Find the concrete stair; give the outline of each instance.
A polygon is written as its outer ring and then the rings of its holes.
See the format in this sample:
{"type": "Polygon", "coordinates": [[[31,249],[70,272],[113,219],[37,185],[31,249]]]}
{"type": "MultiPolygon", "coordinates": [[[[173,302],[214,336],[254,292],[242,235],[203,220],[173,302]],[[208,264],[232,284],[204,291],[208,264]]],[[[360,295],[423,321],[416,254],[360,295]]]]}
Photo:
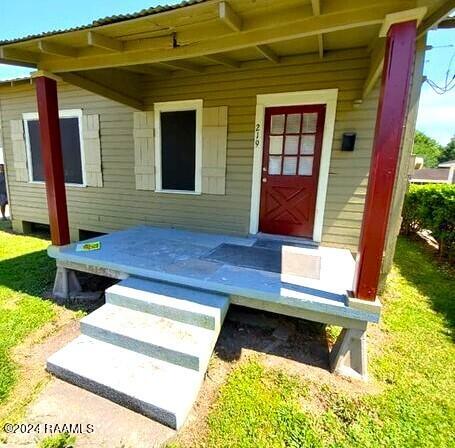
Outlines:
{"type": "Polygon", "coordinates": [[[228,297],[220,294],[158,282],[130,277],[106,290],[106,304],[81,320],[81,335],[47,360],[47,370],[56,376],[145,415],[178,430],[184,422],[196,398],[229,305],[228,297]]]}

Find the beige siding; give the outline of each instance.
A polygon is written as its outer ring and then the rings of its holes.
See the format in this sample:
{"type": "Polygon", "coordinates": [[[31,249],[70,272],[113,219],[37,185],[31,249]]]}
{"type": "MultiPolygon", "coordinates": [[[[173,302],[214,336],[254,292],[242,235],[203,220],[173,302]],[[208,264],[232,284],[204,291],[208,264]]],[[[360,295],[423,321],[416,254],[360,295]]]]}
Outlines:
{"type": "MultiPolygon", "coordinates": [[[[228,134],[226,180],[226,194],[193,196],[139,191],[135,189],[133,127],[133,110],[65,84],[59,87],[60,108],[83,108],[86,113],[99,114],[104,188],[68,188],[70,227],[98,231],[109,231],[139,224],[151,224],[232,233],[247,234],[249,222],[253,152],[253,135],[257,94],[335,88],[339,89],[335,130],[322,243],[346,247],[356,250],[362,216],[377,105],[377,93],[357,108],[353,108],[353,101],[360,97],[369,62],[366,52],[362,50],[331,52],[322,62],[315,56],[296,58],[295,62],[275,65],[267,62],[252,62],[238,70],[215,67],[202,74],[178,73],[165,79],[151,78],[144,81],[145,102],[149,109],[155,102],[203,98],[205,107],[228,106],[228,134]],[[356,150],[351,153],[340,152],[341,136],[344,131],[357,131],[356,150]]],[[[44,186],[14,181],[9,121],[20,118],[22,113],[36,110],[33,88],[26,86],[0,90],[0,105],[3,114],[2,123],[9,174],[14,220],[48,222],[44,186]]]]}

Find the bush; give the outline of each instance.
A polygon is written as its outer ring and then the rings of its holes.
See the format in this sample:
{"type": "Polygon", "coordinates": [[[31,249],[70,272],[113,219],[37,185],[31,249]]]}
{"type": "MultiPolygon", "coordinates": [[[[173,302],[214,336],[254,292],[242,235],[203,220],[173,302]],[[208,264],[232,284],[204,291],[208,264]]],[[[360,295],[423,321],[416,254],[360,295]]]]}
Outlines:
{"type": "Polygon", "coordinates": [[[414,233],[424,229],[431,231],[432,235],[438,243],[440,255],[453,259],[455,255],[455,184],[430,184],[426,185],[410,185],[410,186],[405,198],[403,210],[402,233],[407,234],[414,233]]]}

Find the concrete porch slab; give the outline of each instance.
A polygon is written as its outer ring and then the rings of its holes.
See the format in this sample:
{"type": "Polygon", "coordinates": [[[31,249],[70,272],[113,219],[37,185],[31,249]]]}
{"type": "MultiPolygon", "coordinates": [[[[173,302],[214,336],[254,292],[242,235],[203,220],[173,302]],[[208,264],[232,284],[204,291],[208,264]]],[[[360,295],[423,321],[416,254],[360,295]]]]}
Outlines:
{"type": "Polygon", "coordinates": [[[58,265],[78,270],[105,274],[118,278],[134,276],[193,287],[234,296],[237,304],[294,315],[312,320],[354,328],[364,328],[367,322],[379,322],[379,312],[348,306],[347,291],[351,288],[355,265],[354,259],[348,250],[326,247],[301,247],[283,244],[275,255],[281,258],[282,271],[278,273],[238,266],[232,264],[207,260],[207,256],[216,248],[222,244],[238,245],[244,247],[251,247],[262,237],[236,237],[145,226],[139,226],[93,239],[101,242],[101,250],[77,253],[75,244],[62,247],[51,246],[48,250],[49,255],[57,260],[58,265]],[[295,262],[289,264],[286,260],[300,255],[304,257],[310,256],[320,259],[319,279],[304,275],[306,271],[295,272],[295,262]],[[292,270],[286,271],[288,265],[294,266],[292,270]]]}

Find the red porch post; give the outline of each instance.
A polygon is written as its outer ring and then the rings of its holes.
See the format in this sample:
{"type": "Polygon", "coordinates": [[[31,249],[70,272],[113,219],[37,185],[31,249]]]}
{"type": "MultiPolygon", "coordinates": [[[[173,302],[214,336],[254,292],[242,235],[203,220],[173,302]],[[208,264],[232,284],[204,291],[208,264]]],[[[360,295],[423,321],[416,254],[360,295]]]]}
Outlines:
{"type": "Polygon", "coordinates": [[[354,284],[354,294],[356,298],[368,300],[375,300],[377,293],[386,235],[397,167],[399,160],[400,150],[407,112],[407,105],[415,54],[415,46],[417,22],[413,20],[406,22],[394,24],[388,29],[380,96],[366,200],[357,260],[354,284]]]}
{"type": "Polygon", "coordinates": [[[60,246],[70,243],[68,220],[62,153],[59,120],[59,115],[57,95],[57,84],[55,80],[40,74],[35,78],[40,130],[40,138],[45,177],[50,227],[52,244],[60,246]]]}

